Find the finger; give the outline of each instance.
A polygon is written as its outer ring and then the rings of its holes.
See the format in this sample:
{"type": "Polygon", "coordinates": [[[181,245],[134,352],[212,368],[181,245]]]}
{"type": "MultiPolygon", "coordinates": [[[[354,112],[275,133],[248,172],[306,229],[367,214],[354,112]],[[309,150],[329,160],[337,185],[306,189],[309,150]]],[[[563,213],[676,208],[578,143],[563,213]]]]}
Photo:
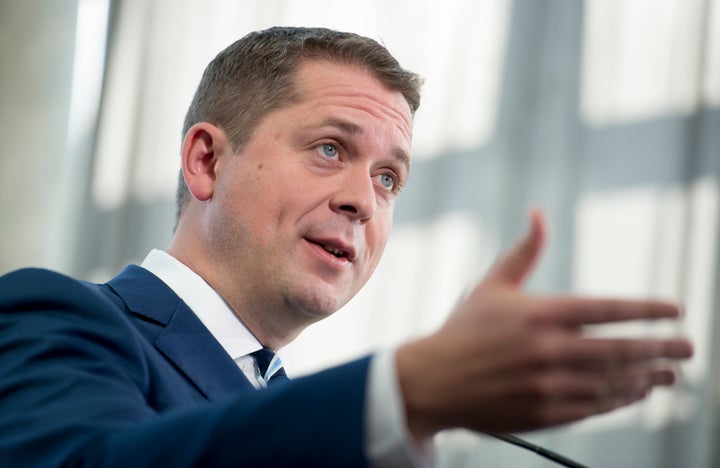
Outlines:
{"type": "Polygon", "coordinates": [[[502,284],[515,287],[520,287],[532,271],[540,256],[546,239],[547,231],[544,217],[539,210],[533,209],[530,214],[530,225],[525,237],[503,256],[490,272],[483,283],[489,283],[502,284]]]}
{"type": "Polygon", "coordinates": [[[693,346],[688,340],[680,338],[672,339],[580,339],[568,344],[567,351],[563,356],[564,364],[572,367],[609,369],[620,368],[639,363],[663,359],[676,360],[684,360],[693,356],[693,346]]]}
{"type": "Polygon", "coordinates": [[[673,369],[648,366],[635,366],[621,370],[603,371],[596,371],[559,369],[551,372],[540,373],[534,377],[526,378],[527,391],[522,396],[528,400],[532,399],[552,404],[560,402],[585,400],[596,401],[608,398],[632,398],[637,395],[645,393],[655,386],[665,386],[672,385],[677,378],[673,369]]]}
{"type": "Polygon", "coordinates": [[[593,398],[631,398],[635,395],[646,393],[656,386],[670,386],[676,382],[676,372],[671,368],[645,365],[637,366],[620,367],[615,370],[591,373],[583,372],[575,377],[579,380],[588,380],[596,384],[594,395],[587,395],[593,398]],[[589,374],[593,378],[586,378],[589,374]]]}
{"type": "Polygon", "coordinates": [[[558,401],[557,403],[540,407],[537,412],[538,422],[537,426],[542,427],[549,427],[564,424],[581,420],[591,416],[609,412],[642,400],[649,394],[646,391],[624,396],[610,397],[604,397],[593,399],[583,399],[564,401],[558,401]]]}
{"type": "Polygon", "coordinates": [[[570,327],[635,320],[673,319],[680,317],[680,308],[675,304],[662,301],[637,301],[565,297],[544,298],[535,305],[537,313],[543,318],[555,324],[560,324],[570,327]]]}
{"type": "Polygon", "coordinates": [[[592,414],[598,414],[610,411],[631,404],[647,397],[654,387],[672,385],[676,379],[676,373],[670,369],[636,368],[626,371],[616,372],[603,376],[584,374],[576,375],[568,374],[576,381],[572,387],[567,387],[570,391],[563,394],[551,403],[562,414],[562,408],[572,411],[576,411],[582,408],[592,414]]]}
{"type": "Polygon", "coordinates": [[[651,386],[671,386],[675,384],[677,380],[677,374],[674,369],[666,368],[658,368],[651,371],[648,377],[649,382],[651,386]]]}
{"type": "Polygon", "coordinates": [[[675,374],[672,370],[664,369],[637,368],[629,371],[616,372],[611,375],[586,374],[567,374],[568,385],[557,392],[556,398],[547,400],[547,404],[540,407],[547,423],[554,425],[581,419],[594,415],[605,413],[634,403],[646,398],[654,387],[672,385],[675,380],[675,374]]]}

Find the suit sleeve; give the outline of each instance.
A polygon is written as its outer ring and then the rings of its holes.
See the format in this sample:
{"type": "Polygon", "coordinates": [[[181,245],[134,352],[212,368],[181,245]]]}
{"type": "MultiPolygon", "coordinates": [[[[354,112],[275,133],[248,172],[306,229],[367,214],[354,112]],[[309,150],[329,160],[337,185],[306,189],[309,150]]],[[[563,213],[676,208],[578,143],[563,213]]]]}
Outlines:
{"type": "Polygon", "coordinates": [[[0,463],[4,466],[133,466],[214,467],[237,466],[267,467],[282,466],[367,466],[363,439],[365,384],[370,359],[366,358],[282,385],[216,402],[196,401],[164,407],[158,403],[152,347],[110,301],[85,284],[46,270],[21,270],[0,278],[0,463]]]}

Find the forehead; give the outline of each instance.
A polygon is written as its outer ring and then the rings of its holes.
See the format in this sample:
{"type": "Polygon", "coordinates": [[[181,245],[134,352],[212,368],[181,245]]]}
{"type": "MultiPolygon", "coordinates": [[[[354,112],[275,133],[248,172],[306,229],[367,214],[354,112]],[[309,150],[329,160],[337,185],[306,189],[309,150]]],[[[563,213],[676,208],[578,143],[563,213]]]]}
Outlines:
{"type": "Polygon", "coordinates": [[[300,102],[311,106],[315,109],[328,108],[346,108],[367,114],[397,129],[408,142],[412,139],[412,116],[409,105],[401,92],[388,89],[368,70],[359,66],[323,60],[306,60],[298,67],[297,82],[300,93],[300,102]]]}

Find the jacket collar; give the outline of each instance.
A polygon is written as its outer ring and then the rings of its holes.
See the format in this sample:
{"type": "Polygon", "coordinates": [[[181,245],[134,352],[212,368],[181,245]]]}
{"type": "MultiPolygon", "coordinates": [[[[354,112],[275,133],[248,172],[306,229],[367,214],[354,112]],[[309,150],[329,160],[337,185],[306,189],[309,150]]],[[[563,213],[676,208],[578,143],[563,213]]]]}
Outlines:
{"type": "Polygon", "coordinates": [[[148,322],[155,326],[138,328],[165,357],[181,370],[188,379],[210,400],[255,389],[244,376],[236,364],[192,311],[167,285],[150,272],[136,265],[130,265],[119,275],[107,283],[125,303],[135,317],[131,319],[148,322]]]}

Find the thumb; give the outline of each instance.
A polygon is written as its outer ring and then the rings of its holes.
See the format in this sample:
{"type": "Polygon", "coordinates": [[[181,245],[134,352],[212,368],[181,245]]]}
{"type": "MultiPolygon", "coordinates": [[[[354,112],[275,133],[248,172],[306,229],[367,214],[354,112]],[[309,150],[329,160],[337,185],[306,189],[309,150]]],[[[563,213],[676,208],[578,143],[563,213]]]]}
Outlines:
{"type": "Polygon", "coordinates": [[[525,237],[516,244],[512,249],[505,253],[485,278],[482,284],[493,284],[514,287],[521,287],[533,269],[539,258],[546,240],[547,232],[545,217],[539,209],[532,209],[530,215],[530,225],[525,237]]]}

